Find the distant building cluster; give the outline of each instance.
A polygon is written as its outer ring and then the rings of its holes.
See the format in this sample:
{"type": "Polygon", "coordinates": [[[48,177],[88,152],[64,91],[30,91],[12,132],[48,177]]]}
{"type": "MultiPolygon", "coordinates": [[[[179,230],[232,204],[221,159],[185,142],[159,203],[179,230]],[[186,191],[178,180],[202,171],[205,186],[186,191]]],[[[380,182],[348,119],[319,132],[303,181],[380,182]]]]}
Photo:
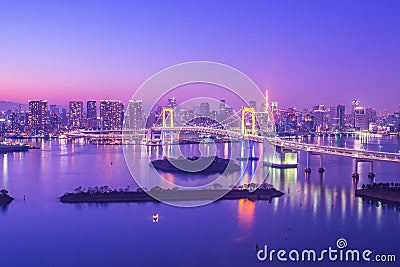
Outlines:
{"type": "Polygon", "coordinates": [[[28,103],[28,110],[24,111],[21,104],[13,110],[0,111],[0,132],[3,134],[21,134],[33,136],[40,136],[52,134],[56,135],[60,133],[82,129],[93,130],[117,130],[122,128],[124,115],[124,104],[118,100],[100,100],[98,104],[97,101],[87,101],[84,105],[84,101],[70,101],[67,109],[54,105],[49,105],[47,100],[30,100],[28,103]]]}
{"type": "Polygon", "coordinates": [[[275,120],[277,132],[282,135],[313,133],[338,132],[349,132],[360,131],[385,134],[390,133],[398,133],[400,130],[400,111],[393,114],[388,114],[386,110],[380,115],[372,108],[366,108],[361,106],[360,101],[356,100],[351,102],[351,110],[346,110],[345,105],[339,105],[327,107],[321,104],[313,106],[311,109],[306,109],[299,111],[295,108],[281,109],[279,110],[276,102],[271,104],[272,112],[275,120]]]}
{"type": "Polygon", "coordinates": [[[127,128],[139,130],[156,126],[162,126],[162,116],[163,108],[175,109],[172,115],[176,126],[184,125],[214,127],[241,127],[240,123],[244,123],[245,128],[250,129],[252,125],[252,115],[256,116],[258,132],[272,120],[275,125],[275,130],[280,135],[298,135],[315,133],[362,131],[374,133],[400,133],[400,111],[389,115],[386,111],[378,114],[375,109],[362,107],[360,101],[356,100],[351,102],[351,109],[347,110],[345,105],[326,106],[321,104],[300,111],[294,108],[279,109],[277,102],[269,102],[267,92],[266,97],[258,107],[256,100],[249,101],[249,107],[253,112],[244,114],[241,122],[240,118],[241,114],[228,105],[225,100],[221,99],[215,111],[211,108],[210,103],[204,102],[186,109],[178,105],[176,98],[169,98],[164,106],[156,106],[146,114],[141,100],[130,100],[125,111],[125,105],[120,100],[80,101],[70,101],[68,107],[62,107],[48,104],[47,100],[33,100],[28,102],[28,110],[23,110],[22,105],[12,109],[0,111],[0,134],[5,135],[27,135],[31,136],[56,135],[71,131],[82,130],[121,130],[124,123],[127,128]]]}

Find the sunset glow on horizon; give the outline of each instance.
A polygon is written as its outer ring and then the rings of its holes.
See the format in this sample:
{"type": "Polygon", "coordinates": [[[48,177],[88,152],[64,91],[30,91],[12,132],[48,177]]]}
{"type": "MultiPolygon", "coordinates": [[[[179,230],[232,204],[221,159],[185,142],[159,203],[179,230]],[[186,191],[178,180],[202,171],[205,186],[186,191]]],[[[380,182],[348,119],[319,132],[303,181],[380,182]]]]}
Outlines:
{"type": "Polygon", "coordinates": [[[400,94],[398,70],[400,66],[400,2],[396,1],[303,1],[256,1],[242,4],[225,1],[207,1],[187,3],[183,1],[158,2],[155,6],[144,2],[119,1],[117,5],[111,1],[50,1],[36,5],[34,1],[0,2],[0,84],[1,100],[26,103],[28,99],[48,99],[51,103],[65,105],[72,99],[120,99],[125,102],[129,100],[137,88],[153,74],[169,66],[188,61],[201,60],[220,62],[238,69],[255,81],[260,88],[269,87],[270,101],[276,101],[282,106],[308,107],[316,102],[331,105],[342,103],[348,105],[354,99],[358,99],[366,106],[382,109],[398,110],[400,94]]]}

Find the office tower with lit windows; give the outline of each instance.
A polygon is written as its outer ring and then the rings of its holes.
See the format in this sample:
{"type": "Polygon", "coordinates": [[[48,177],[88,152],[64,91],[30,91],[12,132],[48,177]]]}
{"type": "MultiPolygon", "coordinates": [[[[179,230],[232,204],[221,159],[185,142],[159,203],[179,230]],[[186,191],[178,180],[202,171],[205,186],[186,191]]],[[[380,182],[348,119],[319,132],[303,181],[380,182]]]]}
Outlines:
{"type": "Polygon", "coordinates": [[[145,126],[144,116],[142,102],[141,100],[130,100],[129,103],[128,108],[128,112],[127,116],[128,120],[126,123],[128,122],[128,125],[130,129],[134,129],[136,130],[143,129],[145,126]]]}
{"type": "Polygon", "coordinates": [[[33,134],[38,135],[42,135],[47,133],[48,129],[48,104],[47,100],[40,100],[36,101],[29,101],[29,114],[28,116],[30,132],[33,134]]]}
{"type": "Polygon", "coordinates": [[[278,113],[278,102],[271,102],[271,112],[274,113],[278,113]]]}
{"type": "Polygon", "coordinates": [[[92,101],[94,100],[90,101],[87,101],[87,110],[86,114],[87,122],[87,128],[90,129],[94,129],[98,128],[97,117],[97,110],[96,101],[92,101]]]}
{"type": "Polygon", "coordinates": [[[360,106],[356,106],[354,110],[354,128],[357,130],[367,130],[369,122],[368,121],[368,117],[366,111],[366,109],[360,106]]]}
{"type": "Polygon", "coordinates": [[[100,100],[100,121],[101,129],[106,130],[117,130],[122,129],[123,114],[124,114],[123,108],[124,106],[121,101],[117,100],[100,100]]]}
{"type": "Polygon", "coordinates": [[[352,127],[356,128],[355,127],[355,112],[356,108],[360,107],[360,101],[356,100],[353,100],[351,104],[352,109],[351,113],[352,117],[352,127]]]}
{"type": "Polygon", "coordinates": [[[68,125],[70,130],[72,130],[79,129],[83,127],[83,102],[81,101],[70,101],[69,104],[69,121],[68,125]]]}

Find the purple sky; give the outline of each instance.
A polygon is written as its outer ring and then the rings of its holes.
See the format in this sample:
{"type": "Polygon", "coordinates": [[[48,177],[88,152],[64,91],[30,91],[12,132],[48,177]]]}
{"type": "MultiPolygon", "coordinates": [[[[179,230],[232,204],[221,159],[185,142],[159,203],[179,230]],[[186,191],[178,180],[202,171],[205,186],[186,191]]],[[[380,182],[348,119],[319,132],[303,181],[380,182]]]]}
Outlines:
{"type": "Polygon", "coordinates": [[[157,1],[0,1],[0,99],[25,103],[29,99],[48,99],[51,103],[65,104],[72,99],[130,99],[135,89],[151,75],[170,65],[193,60],[208,60],[228,64],[247,74],[262,88],[269,87],[270,101],[278,101],[280,107],[296,106],[300,109],[318,103],[324,103],[328,106],[340,103],[349,105],[353,99],[359,99],[364,106],[397,111],[400,103],[400,1],[391,0],[291,1],[189,1],[157,1]]]}

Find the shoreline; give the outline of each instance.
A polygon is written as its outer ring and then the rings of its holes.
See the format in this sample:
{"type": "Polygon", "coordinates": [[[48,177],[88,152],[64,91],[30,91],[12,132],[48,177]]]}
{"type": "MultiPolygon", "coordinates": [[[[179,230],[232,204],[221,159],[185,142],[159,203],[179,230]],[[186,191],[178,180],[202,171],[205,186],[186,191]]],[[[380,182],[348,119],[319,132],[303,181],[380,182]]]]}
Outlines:
{"type": "Polygon", "coordinates": [[[67,193],[60,197],[60,202],[65,203],[98,203],[133,202],[160,202],[159,199],[167,201],[190,201],[214,199],[221,200],[236,200],[240,199],[259,200],[267,200],[271,201],[273,198],[283,196],[284,193],[273,188],[267,189],[256,189],[255,191],[251,192],[245,189],[239,189],[225,190],[221,189],[217,190],[210,189],[196,190],[174,190],[168,189],[152,190],[148,193],[144,191],[128,192],[113,192],[95,193],[91,194],[87,192],[75,193],[67,193]]]}
{"type": "Polygon", "coordinates": [[[0,196],[0,204],[1,206],[10,204],[10,203],[15,199],[7,195],[5,196],[0,196]]]}
{"type": "Polygon", "coordinates": [[[356,197],[360,197],[363,199],[374,201],[378,201],[387,204],[394,205],[400,207],[400,188],[392,187],[371,188],[373,187],[370,188],[360,189],[355,190],[355,195],[356,197]]]}

